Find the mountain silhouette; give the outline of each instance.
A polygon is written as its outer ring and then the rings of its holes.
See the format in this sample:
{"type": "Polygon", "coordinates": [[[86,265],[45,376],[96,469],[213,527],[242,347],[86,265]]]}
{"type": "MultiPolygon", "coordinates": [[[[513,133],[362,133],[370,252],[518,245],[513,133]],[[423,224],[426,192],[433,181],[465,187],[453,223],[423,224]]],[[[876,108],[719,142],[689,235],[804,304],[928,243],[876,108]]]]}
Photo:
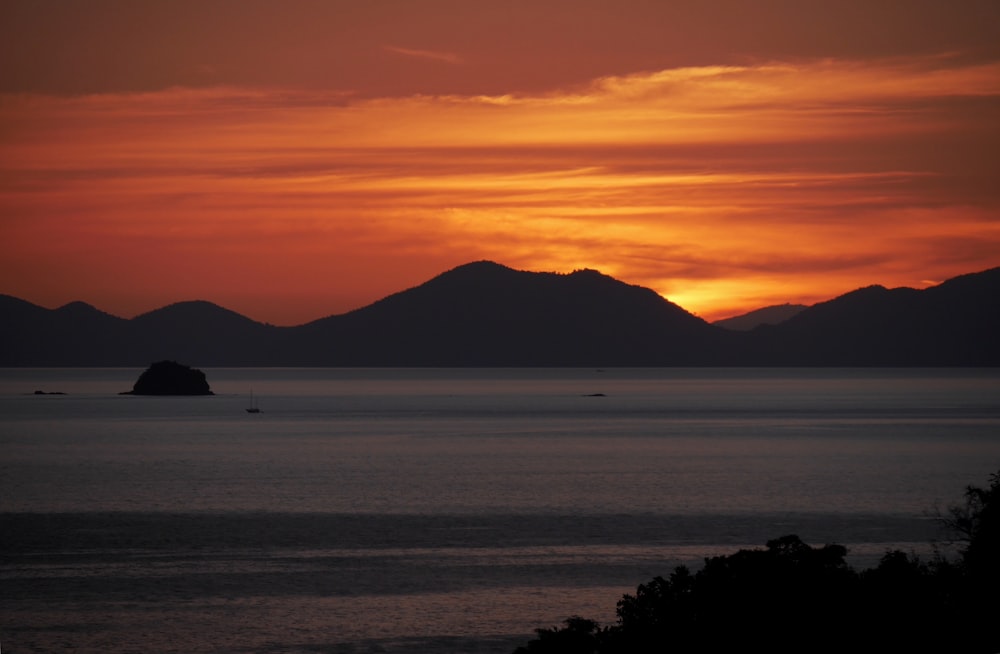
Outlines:
{"type": "Polygon", "coordinates": [[[128,321],[103,312],[83,302],[73,302],[53,310],[48,310],[9,296],[0,296],[0,365],[15,366],[106,365],[113,365],[120,360],[119,350],[125,339],[128,321]]]}
{"type": "Polygon", "coordinates": [[[269,326],[205,301],[179,302],[125,321],[79,301],[51,310],[8,296],[0,296],[0,366],[147,366],[151,361],[178,360],[201,366],[698,366],[706,365],[813,366],[1000,366],[1000,268],[961,276],[927,289],[866,287],[804,309],[776,325],[761,324],[748,331],[736,331],[709,324],[647,288],[628,284],[590,269],[564,274],[520,271],[483,260],[460,266],[413,288],[396,293],[363,308],[293,327],[269,326]]]}
{"type": "Polygon", "coordinates": [[[483,261],[460,266],[412,289],[398,293],[357,311],[316,321],[294,331],[302,343],[312,343],[325,336],[324,346],[296,354],[298,363],[307,363],[310,357],[319,357],[325,364],[348,365],[463,366],[502,366],[649,365],[650,360],[665,365],[685,365],[698,363],[698,355],[718,337],[716,329],[648,289],[626,284],[591,269],[562,274],[517,271],[495,263],[483,261]]]}
{"type": "Polygon", "coordinates": [[[135,360],[141,361],[146,353],[159,352],[158,358],[182,361],[210,362],[214,366],[223,361],[227,365],[266,365],[272,362],[264,354],[270,347],[269,343],[280,329],[256,322],[240,314],[206,301],[186,301],[169,305],[138,316],[129,321],[132,334],[131,343],[135,360]]]}
{"type": "Polygon", "coordinates": [[[812,306],[778,325],[760,327],[749,333],[753,335],[745,363],[760,365],[873,366],[994,366],[1000,364],[1000,298],[1000,267],[982,272],[960,276],[924,290],[870,286],[812,306]]]}
{"type": "Polygon", "coordinates": [[[808,307],[805,305],[788,303],[765,307],[740,315],[715,321],[711,324],[724,328],[737,331],[747,331],[764,324],[774,325],[783,322],[796,315],[808,307]]]}

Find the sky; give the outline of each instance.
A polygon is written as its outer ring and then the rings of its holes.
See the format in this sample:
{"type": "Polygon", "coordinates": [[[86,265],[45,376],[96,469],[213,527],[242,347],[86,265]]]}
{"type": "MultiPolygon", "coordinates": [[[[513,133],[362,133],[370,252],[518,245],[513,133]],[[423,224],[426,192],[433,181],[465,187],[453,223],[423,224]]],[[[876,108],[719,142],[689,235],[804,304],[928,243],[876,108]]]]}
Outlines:
{"type": "Polygon", "coordinates": [[[488,259],[517,269],[565,273],[587,267],[654,291],[710,321],[773,304],[819,302],[870,284],[923,288],[960,274],[1000,266],[1000,3],[995,0],[738,0],[483,0],[86,0],[4,0],[0,5],[0,292],[52,308],[78,299],[125,318],[183,300],[206,299],[260,321],[289,326],[358,308],[467,262],[488,259]]]}

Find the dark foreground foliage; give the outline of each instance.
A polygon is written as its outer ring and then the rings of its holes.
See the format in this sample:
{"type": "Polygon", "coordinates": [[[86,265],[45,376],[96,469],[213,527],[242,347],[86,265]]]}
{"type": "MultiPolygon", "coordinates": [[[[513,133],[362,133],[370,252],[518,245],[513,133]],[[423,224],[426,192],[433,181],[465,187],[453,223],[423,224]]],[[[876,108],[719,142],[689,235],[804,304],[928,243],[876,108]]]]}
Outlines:
{"type": "Polygon", "coordinates": [[[560,628],[536,630],[537,637],[514,654],[666,654],[759,651],[771,653],[897,652],[991,654],[1000,652],[1000,565],[1000,471],[991,475],[989,488],[967,487],[964,505],[951,508],[941,521],[962,544],[956,561],[939,556],[927,563],[900,551],[889,551],[875,568],[858,572],[845,564],[846,548],[837,544],[812,548],[793,534],[767,542],[766,549],[741,550],[733,554],[706,559],[703,568],[695,573],[680,565],[666,579],[658,576],[618,602],[616,624],[605,627],[584,618],[572,617],[560,628]]]}

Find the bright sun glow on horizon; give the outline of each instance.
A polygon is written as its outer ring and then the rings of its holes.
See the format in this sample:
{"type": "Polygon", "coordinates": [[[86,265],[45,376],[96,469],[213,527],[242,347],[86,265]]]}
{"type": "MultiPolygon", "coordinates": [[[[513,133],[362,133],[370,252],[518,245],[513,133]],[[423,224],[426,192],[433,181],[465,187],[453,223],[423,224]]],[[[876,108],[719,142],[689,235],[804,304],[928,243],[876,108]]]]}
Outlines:
{"type": "MultiPolygon", "coordinates": [[[[274,324],[296,324],[366,305],[468,261],[488,259],[522,270],[565,272],[587,267],[651,289],[706,320],[720,319],[772,304],[818,302],[866,285],[926,287],[929,282],[1000,265],[1000,120],[1000,61],[937,53],[871,57],[774,57],[601,75],[542,88],[463,92],[458,81],[445,93],[371,91],[231,79],[219,83],[76,92],[0,91],[0,291],[51,307],[77,299],[126,317],[180,300],[205,299],[274,324]]],[[[432,71],[446,81],[484,64],[470,48],[450,43],[413,45],[388,34],[371,54],[380,65],[432,71]]]]}

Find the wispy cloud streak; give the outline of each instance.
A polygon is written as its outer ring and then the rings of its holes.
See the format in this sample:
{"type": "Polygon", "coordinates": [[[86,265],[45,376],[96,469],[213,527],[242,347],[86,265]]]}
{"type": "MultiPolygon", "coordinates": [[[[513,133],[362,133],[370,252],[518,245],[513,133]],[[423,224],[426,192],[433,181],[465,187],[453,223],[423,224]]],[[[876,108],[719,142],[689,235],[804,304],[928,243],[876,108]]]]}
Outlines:
{"type": "Polygon", "coordinates": [[[389,52],[407,57],[442,62],[455,65],[463,63],[462,58],[456,54],[449,52],[421,49],[416,49],[387,45],[382,47],[389,52]]]}

